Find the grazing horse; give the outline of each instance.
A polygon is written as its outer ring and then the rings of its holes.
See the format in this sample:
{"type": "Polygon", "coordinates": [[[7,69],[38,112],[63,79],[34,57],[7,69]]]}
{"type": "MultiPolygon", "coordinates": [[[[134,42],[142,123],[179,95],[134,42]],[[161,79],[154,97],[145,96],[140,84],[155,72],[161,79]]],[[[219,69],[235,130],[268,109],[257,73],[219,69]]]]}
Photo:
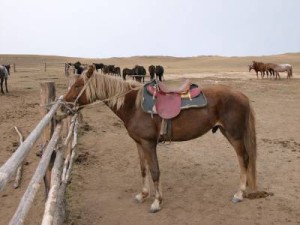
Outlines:
{"type": "Polygon", "coordinates": [[[135,79],[135,80],[139,82],[143,82],[144,84],[144,80],[146,73],[146,69],[142,66],[136,65],[134,68],[135,75],[140,75],[140,77],[136,76],[135,79]]]}
{"type": "Polygon", "coordinates": [[[150,76],[150,80],[153,80],[155,77],[155,66],[154,65],[150,65],[148,69],[150,76]]]}
{"type": "Polygon", "coordinates": [[[276,74],[276,78],[277,80],[277,75],[280,80],[279,72],[287,72],[287,79],[290,79],[292,76],[292,66],[289,64],[275,64],[273,70],[274,68],[275,76],[276,74]]]}
{"type": "MultiPolygon", "coordinates": [[[[138,202],[142,202],[150,195],[149,178],[150,174],[154,183],[155,199],[150,208],[150,212],[156,212],[160,210],[163,198],[160,183],[160,172],[157,154],[157,144],[161,141],[160,132],[162,124],[162,119],[156,114],[151,115],[145,112],[142,107],[141,102],[143,98],[143,85],[133,81],[130,83],[117,78],[103,75],[94,72],[94,68],[91,66],[86,73],[79,77],[64,96],[64,101],[70,105],[78,105],[82,107],[97,100],[103,100],[108,107],[123,121],[129,135],[135,142],[138,150],[143,186],[142,191],[134,197],[138,202]]],[[[215,132],[219,129],[236,151],[237,156],[240,168],[240,181],[238,190],[233,197],[232,202],[238,202],[243,200],[243,195],[247,185],[255,190],[256,184],[256,143],[255,116],[249,100],[244,94],[228,87],[219,85],[206,88],[202,90],[206,97],[208,103],[206,107],[200,108],[191,108],[181,111],[179,115],[172,119],[171,134],[172,132],[172,141],[187,141],[201,136],[211,130],[215,132]]],[[[177,171],[181,168],[173,168],[177,171]]]]}
{"type": "Polygon", "coordinates": [[[162,81],[162,78],[164,73],[164,69],[161,65],[157,65],[155,68],[156,77],[160,78],[159,79],[159,81],[162,81]]]}
{"type": "Polygon", "coordinates": [[[129,75],[130,76],[131,75],[135,75],[135,73],[134,69],[124,68],[122,72],[123,80],[126,80],[126,76],[129,75]]]}
{"type": "MultiPolygon", "coordinates": [[[[0,75],[1,89],[1,93],[4,94],[3,87],[3,81],[5,84],[6,91],[8,94],[7,81],[9,73],[9,69],[7,69],[8,65],[0,65],[0,75]]],[[[10,66],[9,67],[10,69],[10,66]]]]}
{"type": "Polygon", "coordinates": [[[249,73],[252,69],[256,72],[257,78],[258,80],[258,72],[261,72],[261,76],[262,80],[266,71],[266,65],[264,63],[260,62],[253,61],[253,64],[251,65],[249,65],[249,73]]]}

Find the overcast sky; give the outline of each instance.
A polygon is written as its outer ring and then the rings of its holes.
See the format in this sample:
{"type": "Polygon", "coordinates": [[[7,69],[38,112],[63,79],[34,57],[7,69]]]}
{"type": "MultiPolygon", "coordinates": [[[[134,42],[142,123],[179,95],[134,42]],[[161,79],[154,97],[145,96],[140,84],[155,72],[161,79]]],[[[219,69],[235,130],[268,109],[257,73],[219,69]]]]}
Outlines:
{"type": "Polygon", "coordinates": [[[0,54],[33,54],[99,58],[150,55],[178,56],[182,57],[204,55],[240,56],[257,55],[267,55],[291,52],[300,52],[300,0],[87,0],[83,1],[73,0],[1,0],[0,27],[0,54]]]}

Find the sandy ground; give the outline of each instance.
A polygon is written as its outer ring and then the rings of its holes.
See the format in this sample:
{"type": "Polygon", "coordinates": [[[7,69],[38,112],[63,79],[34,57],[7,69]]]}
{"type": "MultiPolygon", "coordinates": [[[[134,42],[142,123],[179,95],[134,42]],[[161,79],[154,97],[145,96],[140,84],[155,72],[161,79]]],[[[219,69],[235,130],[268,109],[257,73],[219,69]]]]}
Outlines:
{"type": "MultiPolygon", "coordinates": [[[[147,224],[181,225],[190,224],[300,224],[300,135],[300,87],[300,70],[295,69],[294,77],[289,81],[284,78],[279,81],[256,79],[254,73],[247,72],[246,58],[229,59],[233,69],[222,71],[228,64],[227,60],[209,59],[216,63],[216,67],[207,64],[206,68],[198,69],[198,64],[193,67],[195,59],[186,60],[179,69],[171,64],[176,59],[163,60],[170,72],[165,75],[165,79],[177,79],[188,76],[194,82],[203,87],[219,84],[225,84],[241,91],[249,97],[256,113],[258,148],[258,190],[271,192],[275,195],[255,200],[245,199],[243,203],[234,204],[229,201],[237,189],[239,180],[239,167],[234,150],[220,132],[214,134],[210,132],[200,138],[190,141],[159,145],[158,150],[164,199],[162,211],[154,214],[148,213],[153,197],[141,204],[134,203],[133,198],[141,189],[141,182],[138,157],[135,145],[128,135],[120,120],[102,103],[83,110],[83,121],[81,125],[79,141],[79,155],[72,174],[72,179],[67,191],[68,217],[66,224],[128,224],[132,225],[147,224]]],[[[46,80],[55,80],[58,96],[66,91],[68,79],[64,76],[62,70],[53,69],[46,72],[41,71],[12,73],[9,79],[9,94],[0,96],[0,166],[4,163],[18,146],[18,136],[14,130],[16,125],[26,137],[40,120],[39,109],[39,82],[46,80]]],[[[39,142],[35,146],[27,158],[22,185],[20,189],[13,189],[11,181],[5,190],[0,193],[0,224],[8,224],[40,159],[36,155],[39,142]]],[[[44,205],[44,191],[42,185],[25,224],[40,224],[44,205]]],[[[120,65],[140,63],[138,57],[119,61],[120,65]]],[[[144,64],[160,60],[155,58],[142,59],[144,64]]],[[[278,60],[289,62],[286,56],[273,56],[278,60]]],[[[24,59],[10,56],[9,60],[14,59],[19,62],[24,59]]],[[[111,59],[113,63],[118,64],[118,59],[111,59]]],[[[33,62],[38,59],[26,59],[33,62]]]]}

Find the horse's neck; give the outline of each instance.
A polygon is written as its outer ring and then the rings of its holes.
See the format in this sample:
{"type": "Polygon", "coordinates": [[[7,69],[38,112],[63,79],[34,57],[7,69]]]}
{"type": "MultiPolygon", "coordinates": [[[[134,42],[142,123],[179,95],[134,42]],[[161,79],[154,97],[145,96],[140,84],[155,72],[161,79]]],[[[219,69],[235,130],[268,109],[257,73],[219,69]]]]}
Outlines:
{"type": "Polygon", "coordinates": [[[111,106],[108,102],[105,102],[105,103],[114,113],[116,115],[124,122],[125,126],[129,121],[137,110],[139,110],[136,105],[136,100],[138,91],[133,91],[131,92],[126,94],[125,97],[123,105],[119,108],[117,109],[116,105],[111,106]]]}

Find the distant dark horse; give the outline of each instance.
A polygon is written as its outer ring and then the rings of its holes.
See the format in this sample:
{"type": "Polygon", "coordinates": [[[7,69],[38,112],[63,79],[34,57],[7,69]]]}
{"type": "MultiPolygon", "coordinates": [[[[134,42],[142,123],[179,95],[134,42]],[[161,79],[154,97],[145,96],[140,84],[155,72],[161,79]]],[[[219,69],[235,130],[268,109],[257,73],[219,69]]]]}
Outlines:
{"type": "Polygon", "coordinates": [[[126,80],[126,76],[127,76],[130,75],[128,76],[135,75],[135,73],[134,69],[124,68],[122,72],[123,80],[126,80]]]}
{"type": "Polygon", "coordinates": [[[74,63],[74,67],[75,67],[76,74],[80,75],[84,72],[83,71],[87,69],[87,65],[85,65],[81,64],[78,60],[78,62],[74,63]]]}
{"type": "Polygon", "coordinates": [[[5,84],[6,91],[8,94],[8,90],[7,83],[8,76],[10,73],[10,65],[0,65],[0,75],[1,89],[1,93],[4,94],[3,87],[3,81],[5,84]]]}
{"type": "MultiPolygon", "coordinates": [[[[162,124],[162,120],[157,114],[151,115],[145,112],[142,108],[141,100],[143,99],[143,86],[138,83],[130,83],[114,77],[95,73],[92,66],[83,75],[79,77],[64,96],[64,101],[69,102],[71,107],[75,101],[80,107],[98,100],[104,100],[105,104],[122,120],[129,135],[135,142],[139,153],[141,173],[143,181],[143,187],[141,192],[134,197],[139,202],[143,202],[150,194],[150,189],[149,176],[151,176],[154,185],[155,199],[150,208],[150,212],[156,212],[160,210],[163,198],[160,183],[160,172],[157,154],[157,145],[160,140],[160,132],[162,124]]],[[[172,132],[172,141],[186,141],[199,137],[211,130],[214,132],[219,129],[236,151],[237,156],[240,168],[239,187],[232,200],[234,202],[238,202],[243,200],[243,195],[248,184],[251,188],[256,188],[256,143],[255,116],[249,100],[244,94],[225,86],[219,86],[215,85],[202,90],[205,95],[208,102],[207,106],[202,108],[191,108],[184,110],[176,117],[172,119],[171,134],[172,132]]],[[[180,168],[174,167],[173,169],[179,172],[180,168]]],[[[177,160],[183,157],[185,153],[183,151],[182,154],[177,160]]],[[[187,178],[181,182],[188,182],[188,176],[187,178]]]]}
{"type": "Polygon", "coordinates": [[[121,68],[119,67],[115,67],[114,70],[114,74],[117,76],[121,77],[121,68]]]}
{"type": "Polygon", "coordinates": [[[142,66],[136,65],[133,69],[125,68],[124,68],[122,72],[123,80],[126,80],[127,75],[128,76],[132,76],[133,80],[135,80],[139,82],[141,82],[143,80],[144,83],[144,76],[146,75],[146,71],[144,67],[142,66]]]}
{"type": "Polygon", "coordinates": [[[100,68],[101,71],[101,73],[104,66],[104,64],[102,63],[93,63],[94,67],[95,66],[97,73],[100,68]]]}
{"type": "Polygon", "coordinates": [[[137,65],[134,67],[135,75],[136,75],[135,80],[139,82],[143,82],[144,84],[144,80],[146,73],[146,69],[142,66],[137,65]]]}
{"type": "Polygon", "coordinates": [[[150,80],[156,79],[155,78],[155,66],[154,65],[150,65],[148,69],[150,76],[150,80]]]}
{"type": "Polygon", "coordinates": [[[159,81],[162,81],[162,78],[164,74],[164,69],[161,65],[157,65],[155,68],[156,77],[160,78],[159,79],[159,81]]]}

